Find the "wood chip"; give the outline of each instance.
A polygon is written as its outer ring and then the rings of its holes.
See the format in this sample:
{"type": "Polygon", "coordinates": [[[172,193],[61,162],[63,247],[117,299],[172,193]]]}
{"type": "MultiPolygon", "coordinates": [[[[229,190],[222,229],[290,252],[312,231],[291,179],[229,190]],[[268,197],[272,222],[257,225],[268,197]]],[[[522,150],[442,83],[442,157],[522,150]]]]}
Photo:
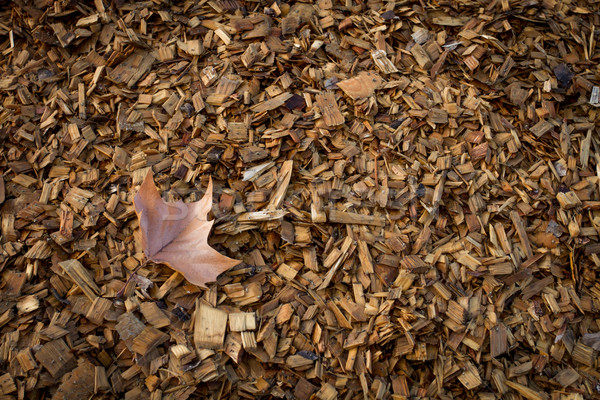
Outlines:
{"type": "Polygon", "coordinates": [[[598,397],[600,337],[600,180],[599,2],[511,1],[472,2],[311,0],[296,2],[221,0],[186,2],[97,0],[90,2],[64,1],[7,2],[0,14],[1,51],[0,166],[0,398],[118,399],[258,398],[297,399],[585,399],[598,397]],[[221,254],[243,261],[201,289],[164,264],[147,263],[132,198],[150,170],[165,201],[197,202],[211,179],[214,187],[209,244],[221,254]]]}
{"type": "Polygon", "coordinates": [[[208,349],[222,348],[225,335],[228,316],[226,312],[220,310],[201,303],[197,307],[195,318],[194,341],[195,345],[199,349],[207,348],[208,349]]]}

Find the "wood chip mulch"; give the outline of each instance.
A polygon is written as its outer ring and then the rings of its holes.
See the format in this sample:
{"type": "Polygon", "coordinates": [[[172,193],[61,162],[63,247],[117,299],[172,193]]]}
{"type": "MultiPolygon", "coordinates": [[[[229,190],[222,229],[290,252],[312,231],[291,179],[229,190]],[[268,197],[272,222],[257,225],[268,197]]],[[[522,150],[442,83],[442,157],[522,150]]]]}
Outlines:
{"type": "Polygon", "coordinates": [[[141,1],[16,0],[2,3],[0,14],[0,399],[354,399],[581,399],[600,398],[600,66],[600,2],[578,0],[393,1],[331,0],[296,2],[227,0],[141,1]],[[149,263],[130,275],[145,261],[132,199],[150,168],[165,200],[198,201],[212,176],[215,187],[211,245],[225,255],[244,261],[202,290],[166,266],[149,263]]]}

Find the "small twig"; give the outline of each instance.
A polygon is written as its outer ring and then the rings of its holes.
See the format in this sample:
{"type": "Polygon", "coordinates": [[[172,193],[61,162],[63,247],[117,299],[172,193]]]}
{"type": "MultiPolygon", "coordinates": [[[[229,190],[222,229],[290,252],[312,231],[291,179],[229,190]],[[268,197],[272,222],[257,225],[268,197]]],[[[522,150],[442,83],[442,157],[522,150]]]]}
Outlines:
{"type": "Polygon", "coordinates": [[[125,284],[121,290],[116,294],[116,298],[120,298],[123,297],[124,294],[127,287],[129,283],[133,277],[137,272],[139,269],[146,265],[148,261],[144,261],[144,262],[134,269],[134,270],[128,278],[125,283],[125,284]]]}

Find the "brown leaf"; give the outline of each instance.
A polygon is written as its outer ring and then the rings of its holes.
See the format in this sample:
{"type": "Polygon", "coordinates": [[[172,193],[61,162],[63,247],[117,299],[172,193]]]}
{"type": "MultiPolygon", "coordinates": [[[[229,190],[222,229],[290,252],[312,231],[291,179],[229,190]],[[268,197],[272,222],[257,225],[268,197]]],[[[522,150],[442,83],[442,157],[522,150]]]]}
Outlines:
{"type": "Polygon", "coordinates": [[[551,233],[547,232],[539,232],[534,235],[533,240],[535,244],[541,247],[550,248],[548,249],[556,248],[560,242],[559,238],[551,233]]]}
{"type": "Polygon", "coordinates": [[[135,210],[138,218],[142,235],[142,244],[147,258],[155,262],[168,264],[172,268],[183,274],[188,281],[199,286],[205,287],[206,282],[215,281],[218,275],[241,262],[222,255],[208,245],[208,237],[214,221],[208,221],[207,217],[212,205],[212,180],[210,181],[205,195],[200,201],[192,203],[185,203],[181,201],[170,203],[163,201],[153,181],[152,173],[149,172],[134,199],[135,210]]]}

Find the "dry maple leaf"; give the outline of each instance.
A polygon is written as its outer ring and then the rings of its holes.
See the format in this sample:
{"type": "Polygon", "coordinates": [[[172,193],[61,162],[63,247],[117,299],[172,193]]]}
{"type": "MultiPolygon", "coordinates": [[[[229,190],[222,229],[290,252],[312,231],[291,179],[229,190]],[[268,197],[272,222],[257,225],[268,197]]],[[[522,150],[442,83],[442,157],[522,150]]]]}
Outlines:
{"type": "Polygon", "coordinates": [[[207,217],[212,205],[212,180],[210,180],[206,193],[200,201],[192,203],[185,203],[181,200],[174,203],[166,203],[161,197],[153,181],[152,173],[148,172],[134,200],[135,210],[139,221],[142,238],[142,245],[147,259],[159,263],[164,263],[180,273],[190,282],[199,286],[205,287],[206,282],[215,281],[218,275],[241,262],[230,258],[221,254],[209,246],[207,241],[214,221],[208,221],[207,217]]]}

